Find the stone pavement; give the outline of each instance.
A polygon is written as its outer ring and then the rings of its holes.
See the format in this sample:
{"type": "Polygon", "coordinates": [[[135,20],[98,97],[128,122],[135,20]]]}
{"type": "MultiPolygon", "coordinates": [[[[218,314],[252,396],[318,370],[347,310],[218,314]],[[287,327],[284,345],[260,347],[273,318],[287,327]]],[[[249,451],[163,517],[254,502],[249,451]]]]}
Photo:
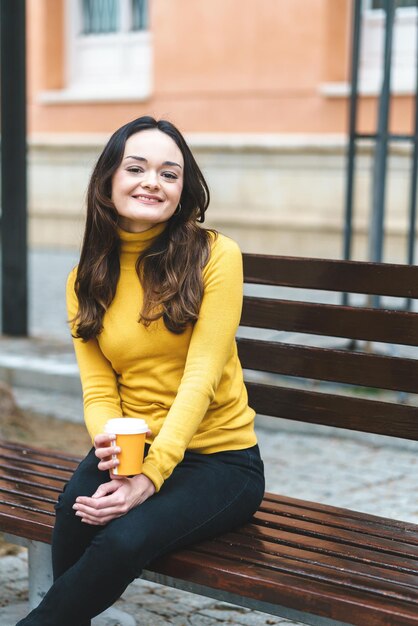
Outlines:
{"type": "MultiPolygon", "coordinates": [[[[284,420],[266,421],[259,419],[256,424],[259,442],[266,468],[267,489],[279,493],[418,523],[417,473],[418,459],[418,444],[360,433],[341,432],[331,428],[302,425],[284,420]]],[[[77,260],[74,253],[32,252],[30,257],[31,295],[31,339],[11,339],[0,336],[0,379],[12,383],[18,404],[41,414],[58,416],[71,421],[81,421],[82,409],[77,370],[65,322],[64,291],[65,276],[77,260]]],[[[226,624],[240,626],[284,625],[298,623],[237,607],[206,598],[137,580],[126,591],[110,613],[94,619],[94,626],[219,626],[226,624]]],[[[22,548],[18,554],[0,558],[0,626],[13,626],[26,611],[27,593],[27,552],[22,548]]]]}

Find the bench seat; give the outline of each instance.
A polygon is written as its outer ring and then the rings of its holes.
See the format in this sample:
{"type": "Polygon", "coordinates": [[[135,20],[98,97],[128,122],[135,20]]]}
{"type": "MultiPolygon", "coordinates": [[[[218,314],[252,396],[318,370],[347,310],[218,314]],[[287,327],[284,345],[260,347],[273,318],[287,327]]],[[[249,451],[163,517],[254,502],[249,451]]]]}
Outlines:
{"type": "MultiPolygon", "coordinates": [[[[215,539],[163,557],[151,565],[144,578],[251,608],[313,624],[353,624],[373,626],[418,624],[418,525],[411,524],[312,502],[266,493],[260,509],[249,524],[215,539]]],[[[37,448],[0,441],[1,472],[0,483],[0,529],[10,535],[48,544],[51,540],[54,517],[54,502],[80,459],[37,448]]]]}

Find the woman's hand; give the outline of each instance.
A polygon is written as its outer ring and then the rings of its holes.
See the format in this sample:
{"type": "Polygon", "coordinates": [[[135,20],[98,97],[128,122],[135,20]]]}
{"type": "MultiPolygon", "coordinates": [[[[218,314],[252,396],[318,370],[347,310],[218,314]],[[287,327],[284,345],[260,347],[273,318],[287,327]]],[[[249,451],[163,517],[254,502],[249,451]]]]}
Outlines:
{"type": "MultiPolygon", "coordinates": [[[[121,448],[115,445],[115,435],[111,434],[99,434],[94,437],[95,456],[99,459],[98,468],[103,471],[109,470],[110,472],[111,478],[120,478],[116,475],[114,475],[112,470],[119,465],[119,461],[117,457],[112,458],[112,455],[116,455],[121,452],[121,448]]],[[[152,435],[152,431],[148,430],[146,434],[147,438],[152,435]]]]}
{"type": "Polygon", "coordinates": [[[73,506],[77,516],[81,517],[81,521],[91,525],[104,525],[116,518],[120,517],[125,514],[134,507],[143,503],[147,499],[155,493],[155,487],[151,480],[143,474],[140,474],[131,478],[119,477],[101,485],[91,497],[79,496],[73,506]]]}
{"type": "Polygon", "coordinates": [[[95,436],[94,440],[95,456],[99,459],[98,468],[103,471],[109,470],[110,471],[114,469],[119,463],[118,457],[112,458],[112,456],[120,453],[120,448],[115,445],[115,435],[109,434],[100,434],[95,436]]]}

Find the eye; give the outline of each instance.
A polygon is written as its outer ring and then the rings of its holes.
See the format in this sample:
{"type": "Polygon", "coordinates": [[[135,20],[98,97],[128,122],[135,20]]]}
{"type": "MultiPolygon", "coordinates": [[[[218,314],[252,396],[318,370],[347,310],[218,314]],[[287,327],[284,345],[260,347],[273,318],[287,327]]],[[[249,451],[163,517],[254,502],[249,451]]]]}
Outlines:
{"type": "Polygon", "coordinates": [[[178,177],[175,173],[167,171],[163,172],[162,171],[162,176],[170,180],[177,180],[178,178],[178,177]]]}
{"type": "Polygon", "coordinates": [[[132,166],[127,168],[127,171],[135,174],[140,173],[141,173],[144,171],[143,168],[142,168],[138,166],[132,166]]]}

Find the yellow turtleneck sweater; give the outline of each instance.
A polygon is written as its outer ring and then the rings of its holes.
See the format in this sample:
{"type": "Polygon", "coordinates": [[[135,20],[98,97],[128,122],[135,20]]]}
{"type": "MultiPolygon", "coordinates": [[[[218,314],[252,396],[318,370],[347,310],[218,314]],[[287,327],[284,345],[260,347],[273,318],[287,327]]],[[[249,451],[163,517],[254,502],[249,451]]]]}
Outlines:
{"type": "MultiPolygon", "coordinates": [[[[142,303],[143,292],[135,268],[135,262],[138,256],[164,228],[165,224],[159,224],[140,234],[121,231],[121,272],[115,296],[103,319],[103,330],[97,339],[83,343],[81,339],[75,339],[74,344],[82,383],[86,426],[92,438],[102,432],[107,419],[122,416],[140,417],[146,420],[152,432],[150,449],[143,466],[143,473],[150,478],[158,491],[183,457],[186,449],[206,454],[221,451],[247,448],[256,444],[254,429],[254,411],[249,407],[235,341],[235,334],[239,323],[242,303],[242,262],[240,250],[233,241],[222,235],[213,240],[210,258],[203,271],[204,293],[198,320],[182,334],[177,335],[167,330],[161,318],[147,327],[137,322],[142,303]]],[[[69,275],[67,286],[67,304],[69,320],[77,314],[78,302],[74,290],[76,267],[69,275]]]]}

